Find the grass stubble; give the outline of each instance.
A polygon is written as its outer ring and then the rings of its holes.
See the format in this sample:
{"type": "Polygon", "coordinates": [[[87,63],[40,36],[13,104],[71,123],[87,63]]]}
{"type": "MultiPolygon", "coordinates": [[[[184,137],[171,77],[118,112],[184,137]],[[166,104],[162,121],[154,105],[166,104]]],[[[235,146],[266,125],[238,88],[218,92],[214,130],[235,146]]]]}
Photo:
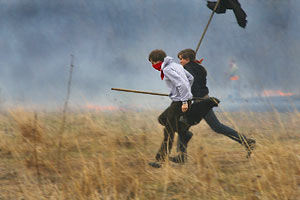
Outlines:
{"type": "MultiPolygon", "coordinates": [[[[161,111],[134,112],[130,111],[106,112],[74,112],[68,114],[64,134],[60,137],[61,117],[59,113],[51,112],[35,112],[19,109],[15,109],[0,114],[0,199],[92,199],[202,199],[247,199],[251,200],[262,199],[284,199],[295,200],[300,198],[300,116],[297,111],[285,113],[273,112],[223,112],[217,114],[222,122],[231,126],[248,136],[257,139],[256,148],[250,159],[246,159],[246,152],[242,146],[221,135],[214,133],[204,121],[191,129],[194,135],[188,147],[189,159],[185,165],[166,162],[161,169],[151,168],[147,163],[152,161],[161,143],[163,135],[163,127],[158,124],[157,117],[161,111]],[[56,156],[61,141],[60,157],[56,156]],[[58,157],[60,165],[56,165],[58,157]]],[[[172,154],[177,153],[174,146],[172,154]]]]}

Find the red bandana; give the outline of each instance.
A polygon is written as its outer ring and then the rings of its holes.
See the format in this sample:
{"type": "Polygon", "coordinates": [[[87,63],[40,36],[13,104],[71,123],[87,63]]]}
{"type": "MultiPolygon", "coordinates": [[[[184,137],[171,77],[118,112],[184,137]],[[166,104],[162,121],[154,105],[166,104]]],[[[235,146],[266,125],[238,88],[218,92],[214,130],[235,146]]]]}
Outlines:
{"type": "Polygon", "coordinates": [[[203,58],[199,60],[195,60],[195,62],[201,64],[203,60],[203,58]]]}
{"type": "Polygon", "coordinates": [[[161,71],[161,79],[163,80],[164,76],[164,74],[162,70],[161,70],[161,66],[163,62],[158,62],[160,63],[154,64],[152,65],[154,69],[159,70],[157,71],[161,71]]]}

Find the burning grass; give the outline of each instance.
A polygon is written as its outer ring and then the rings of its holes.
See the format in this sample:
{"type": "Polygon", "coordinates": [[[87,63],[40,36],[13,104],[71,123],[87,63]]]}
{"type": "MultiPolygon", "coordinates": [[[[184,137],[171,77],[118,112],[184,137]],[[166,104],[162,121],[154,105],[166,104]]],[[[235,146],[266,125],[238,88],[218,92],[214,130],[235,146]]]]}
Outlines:
{"type": "Polygon", "coordinates": [[[61,119],[61,115],[56,113],[35,113],[19,110],[15,110],[0,115],[1,138],[0,143],[0,199],[129,199],[296,199],[300,199],[300,120],[299,113],[255,113],[247,112],[217,113],[221,121],[256,139],[258,144],[251,159],[245,159],[246,153],[242,147],[223,136],[212,132],[204,121],[199,125],[191,129],[194,134],[189,147],[189,160],[187,164],[181,165],[167,162],[162,168],[157,169],[149,167],[147,162],[152,161],[162,139],[162,128],[156,121],[159,112],[133,112],[127,111],[74,113],[67,116],[66,128],[62,138],[61,157],[57,157],[61,119]],[[57,159],[61,159],[59,169],[57,159]]]}

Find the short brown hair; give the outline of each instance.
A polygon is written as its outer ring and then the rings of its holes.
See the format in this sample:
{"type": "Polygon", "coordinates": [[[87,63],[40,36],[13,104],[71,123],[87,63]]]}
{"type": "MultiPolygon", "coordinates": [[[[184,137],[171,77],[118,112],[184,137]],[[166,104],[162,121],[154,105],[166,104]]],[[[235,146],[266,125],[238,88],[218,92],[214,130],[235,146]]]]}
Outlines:
{"type": "Polygon", "coordinates": [[[195,59],[196,55],[196,54],[194,50],[192,49],[185,49],[181,51],[177,54],[178,59],[180,55],[183,59],[189,59],[190,61],[194,61],[196,58],[195,59]]]}
{"type": "Polygon", "coordinates": [[[155,62],[160,61],[164,61],[165,56],[166,58],[166,54],[163,50],[157,49],[155,50],[153,50],[149,55],[148,61],[149,59],[150,63],[151,61],[155,62]]]}

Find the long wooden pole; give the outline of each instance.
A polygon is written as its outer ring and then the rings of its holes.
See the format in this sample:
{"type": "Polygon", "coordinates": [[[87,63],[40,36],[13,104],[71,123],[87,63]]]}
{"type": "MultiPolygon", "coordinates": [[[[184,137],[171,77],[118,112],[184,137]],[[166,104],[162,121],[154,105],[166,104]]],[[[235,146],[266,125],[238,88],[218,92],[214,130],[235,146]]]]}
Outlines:
{"type": "MultiPolygon", "coordinates": [[[[150,92],[135,90],[125,89],[119,88],[111,88],[111,90],[126,92],[133,93],[147,94],[149,95],[164,96],[170,96],[167,94],[160,93],[150,92]]],[[[204,100],[208,98],[206,98],[194,97],[191,99],[196,100],[204,100]]]]}
{"type": "Polygon", "coordinates": [[[117,88],[111,88],[111,90],[120,91],[127,92],[136,93],[145,94],[152,95],[165,96],[169,96],[168,94],[158,93],[153,92],[149,92],[134,90],[125,89],[117,88]]]}
{"type": "Polygon", "coordinates": [[[197,47],[196,48],[195,52],[197,55],[197,53],[202,42],[202,40],[203,40],[209,25],[210,25],[210,23],[217,8],[221,0],[218,0],[214,8],[214,9],[211,14],[207,24],[203,32],[199,42],[198,43],[197,47]]]}

